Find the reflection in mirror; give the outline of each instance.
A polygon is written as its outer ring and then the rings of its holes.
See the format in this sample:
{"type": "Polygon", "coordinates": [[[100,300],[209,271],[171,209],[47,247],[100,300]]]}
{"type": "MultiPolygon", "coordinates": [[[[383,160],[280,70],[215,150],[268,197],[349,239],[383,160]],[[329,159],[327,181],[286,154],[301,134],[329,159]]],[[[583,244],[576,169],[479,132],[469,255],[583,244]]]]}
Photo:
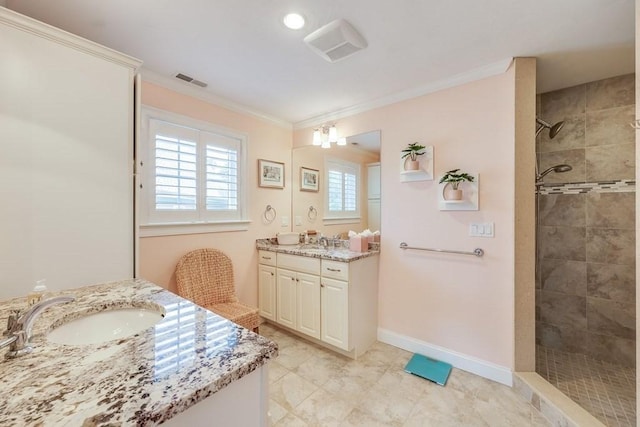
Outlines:
{"type": "Polygon", "coordinates": [[[347,137],[347,146],[334,145],[329,149],[311,145],[295,148],[292,153],[292,231],[297,232],[308,230],[316,230],[327,236],[346,233],[350,230],[360,232],[368,228],[372,231],[380,230],[380,154],[381,134],[379,130],[347,137]],[[360,170],[360,184],[358,201],[360,210],[359,218],[327,220],[327,180],[326,163],[329,159],[357,164],[360,170]]]}

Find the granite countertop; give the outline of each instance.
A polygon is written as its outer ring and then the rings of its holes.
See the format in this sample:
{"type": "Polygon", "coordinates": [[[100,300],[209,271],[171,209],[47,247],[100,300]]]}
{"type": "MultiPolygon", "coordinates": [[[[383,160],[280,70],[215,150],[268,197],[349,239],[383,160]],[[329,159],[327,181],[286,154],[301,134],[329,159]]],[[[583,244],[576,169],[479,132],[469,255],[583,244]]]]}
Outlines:
{"type": "MultiPolygon", "coordinates": [[[[172,417],[260,367],[277,356],[277,344],[237,325],[164,289],[144,280],[133,279],[59,292],[53,295],[75,295],[75,302],[49,307],[34,323],[32,341],[34,352],[14,359],[4,359],[5,347],[0,356],[0,425],[90,426],[107,425],[156,425],[172,417]],[[81,316],[86,312],[129,307],[154,308],[159,306],[166,316],[154,326],[138,334],[106,343],[77,346],[56,344],[46,341],[45,333],[54,326],[81,316]]],[[[4,326],[11,310],[26,308],[25,297],[0,302],[0,321],[4,326]]]]}
{"type": "Polygon", "coordinates": [[[313,248],[313,245],[307,245],[303,244],[295,245],[278,245],[275,239],[258,239],[256,242],[256,249],[274,252],[324,259],[342,262],[350,262],[371,256],[379,254],[379,243],[369,243],[369,250],[365,252],[355,252],[345,248],[336,249],[332,248],[327,249],[313,248]]]}

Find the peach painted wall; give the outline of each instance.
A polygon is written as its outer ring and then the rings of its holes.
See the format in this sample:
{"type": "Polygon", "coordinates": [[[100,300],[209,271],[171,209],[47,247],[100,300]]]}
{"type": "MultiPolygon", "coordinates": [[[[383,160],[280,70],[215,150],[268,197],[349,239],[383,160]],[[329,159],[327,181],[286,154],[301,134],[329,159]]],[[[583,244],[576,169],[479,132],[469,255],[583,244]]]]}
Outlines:
{"type": "MultiPolygon", "coordinates": [[[[513,65],[506,73],[380,108],[338,120],[342,134],[355,134],[380,129],[382,134],[381,171],[382,206],[379,308],[379,328],[512,369],[514,348],[514,144],[514,109],[515,79],[513,65]],[[435,170],[437,175],[454,168],[460,168],[473,174],[480,173],[480,211],[438,211],[437,195],[440,189],[436,181],[400,183],[400,152],[409,142],[435,146],[435,170]],[[479,246],[485,250],[484,258],[400,250],[399,245],[403,240],[412,246],[470,251],[479,246]],[[495,222],[495,238],[468,237],[469,222],[495,222]]],[[[294,146],[311,138],[312,128],[294,131],[294,146]]]]}
{"type": "Polygon", "coordinates": [[[290,216],[291,194],[291,164],[292,130],[264,120],[232,111],[148,82],[143,82],[142,91],[142,104],[204,121],[248,135],[248,149],[249,217],[251,221],[248,231],[198,234],[176,236],[146,237],[140,239],[139,256],[139,268],[140,276],[175,292],[174,268],[180,257],[190,250],[203,247],[210,247],[222,250],[230,256],[233,262],[238,296],[241,301],[257,306],[257,252],[255,248],[255,240],[259,238],[272,237],[280,230],[288,231],[290,227],[284,228],[280,226],[282,216],[290,216]],[[257,159],[265,159],[285,163],[285,189],[270,189],[258,187],[257,159]],[[262,217],[267,204],[273,205],[277,212],[277,218],[270,224],[266,224],[262,217]]]}

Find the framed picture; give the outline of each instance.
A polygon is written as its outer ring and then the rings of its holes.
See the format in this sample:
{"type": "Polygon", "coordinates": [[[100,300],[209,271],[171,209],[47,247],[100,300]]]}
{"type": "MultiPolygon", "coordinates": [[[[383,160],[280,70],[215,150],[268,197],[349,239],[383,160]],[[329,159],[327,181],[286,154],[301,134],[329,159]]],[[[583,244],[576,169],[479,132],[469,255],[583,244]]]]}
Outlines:
{"type": "Polygon", "coordinates": [[[302,167],[301,166],[300,189],[302,191],[319,192],[319,172],[318,170],[302,167]]]}
{"type": "Polygon", "coordinates": [[[258,159],[259,175],[259,186],[262,187],[275,188],[284,189],[284,163],[271,161],[262,159],[258,159]]]}

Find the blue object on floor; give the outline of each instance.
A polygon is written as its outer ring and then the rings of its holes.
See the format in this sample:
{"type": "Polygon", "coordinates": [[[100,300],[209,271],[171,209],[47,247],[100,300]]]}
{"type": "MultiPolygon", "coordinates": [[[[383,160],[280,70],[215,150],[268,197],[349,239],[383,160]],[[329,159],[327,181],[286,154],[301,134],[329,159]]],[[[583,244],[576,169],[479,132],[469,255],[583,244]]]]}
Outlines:
{"type": "Polygon", "coordinates": [[[414,354],[405,367],[406,372],[416,375],[436,383],[440,385],[444,386],[451,372],[452,366],[448,363],[429,358],[419,354],[414,354]]]}

